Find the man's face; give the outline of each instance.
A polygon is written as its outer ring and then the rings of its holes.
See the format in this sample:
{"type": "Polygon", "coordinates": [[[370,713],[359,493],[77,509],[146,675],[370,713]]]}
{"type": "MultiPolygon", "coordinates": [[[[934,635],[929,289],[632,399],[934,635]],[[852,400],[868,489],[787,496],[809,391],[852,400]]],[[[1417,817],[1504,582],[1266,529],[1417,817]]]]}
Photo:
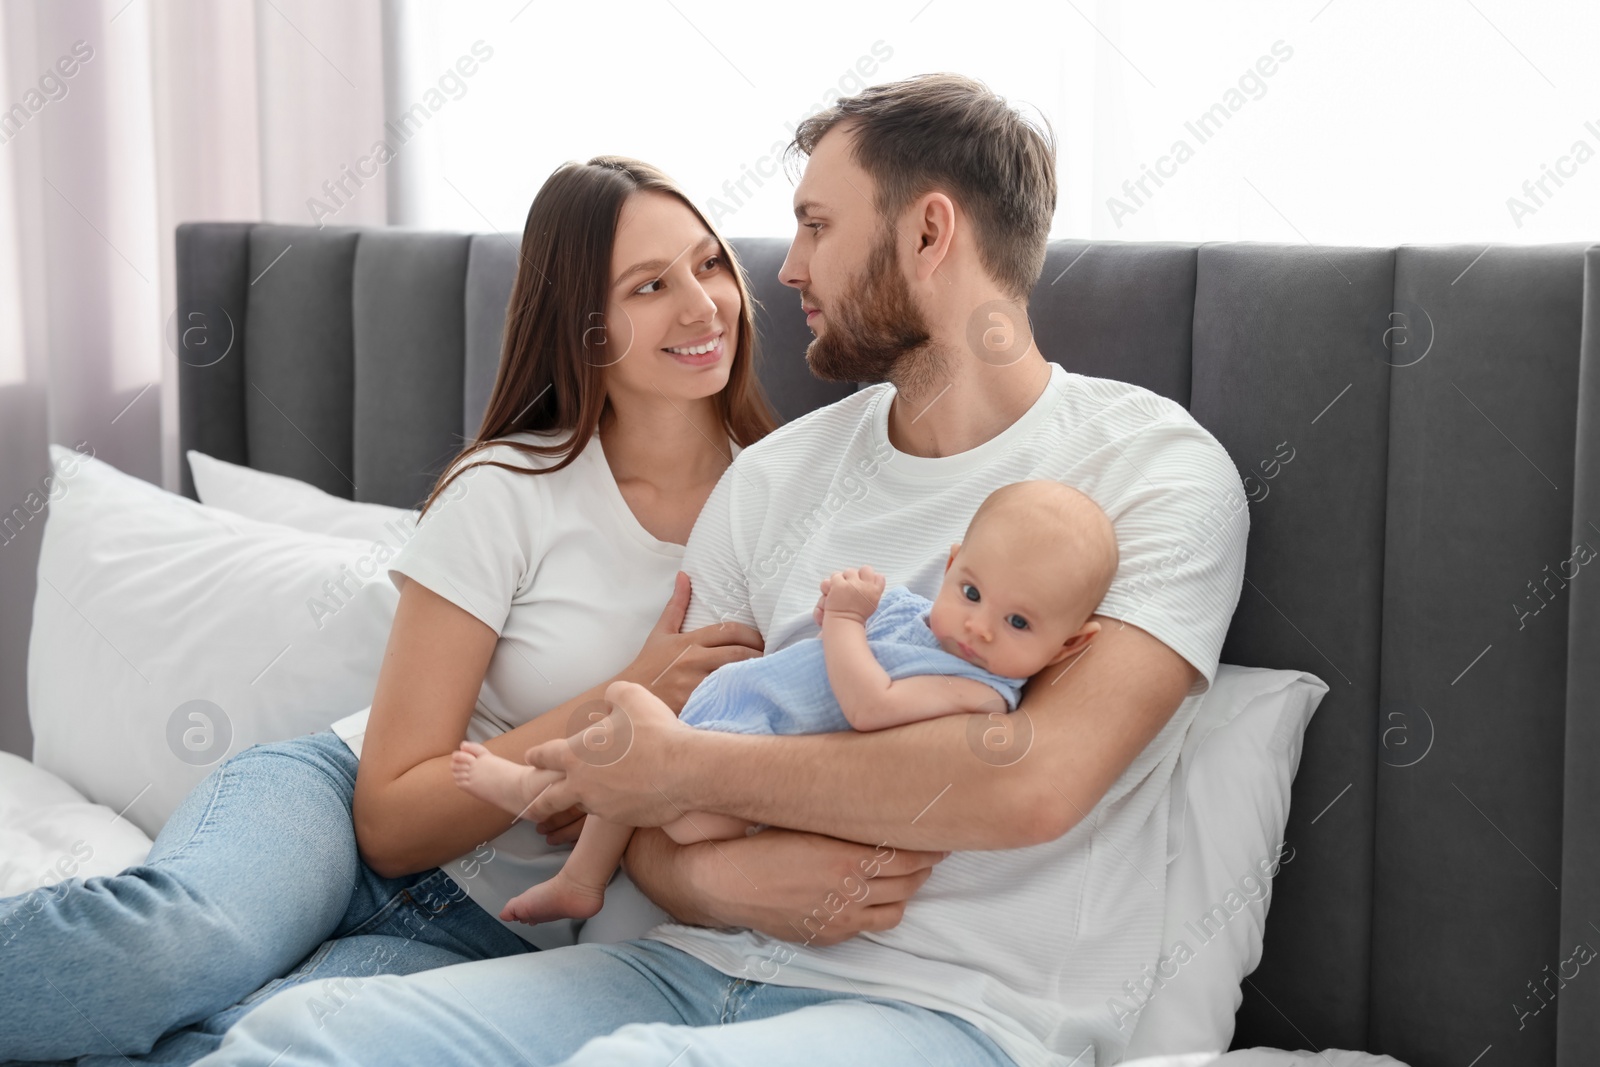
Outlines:
{"type": "Polygon", "coordinates": [[[930,335],[926,319],[912,294],[898,260],[898,234],[875,207],[876,185],[850,155],[848,130],[835,128],[819,140],[794,195],[797,232],[779,275],[782,283],[798,289],[815,339],[807,349],[808,366],[816,376],[829,381],[886,382],[904,357],[928,346],[930,335]]]}

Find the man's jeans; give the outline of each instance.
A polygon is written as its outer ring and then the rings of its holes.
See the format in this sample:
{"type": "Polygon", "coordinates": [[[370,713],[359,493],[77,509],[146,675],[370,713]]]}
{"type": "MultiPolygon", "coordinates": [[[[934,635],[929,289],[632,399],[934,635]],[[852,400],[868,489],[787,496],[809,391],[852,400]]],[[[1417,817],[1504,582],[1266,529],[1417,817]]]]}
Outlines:
{"type": "Polygon", "coordinates": [[[350,810],[358,758],[330,730],[282,742],[253,746],[223,762],[187,796],[161,830],[145,863],[113,876],[72,880],[0,901],[0,1061],[82,1059],[85,1066],[136,1063],[189,1064],[215,1049],[229,1026],[274,995],[311,979],[341,975],[405,974],[468,961],[523,955],[533,948],[478,906],[439,868],[397,879],[375,874],[357,854],[350,810]]]}
{"type": "Polygon", "coordinates": [[[747,1067],[751,1065],[869,1065],[879,1067],[1015,1067],[1010,1059],[973,1026],[952,1016],[885,999],[732,979],[674,947],[645,939],[613,944],[584,944],[517,957],[457,965],[403,977],[376,977],[357,983],[335,979],[308,983],[275,997],[238,1023],[201,1067],[242,1064],[285,1067],[315,1064],[461,1064],[536,1067],[555,1064],[747,1067]]]}

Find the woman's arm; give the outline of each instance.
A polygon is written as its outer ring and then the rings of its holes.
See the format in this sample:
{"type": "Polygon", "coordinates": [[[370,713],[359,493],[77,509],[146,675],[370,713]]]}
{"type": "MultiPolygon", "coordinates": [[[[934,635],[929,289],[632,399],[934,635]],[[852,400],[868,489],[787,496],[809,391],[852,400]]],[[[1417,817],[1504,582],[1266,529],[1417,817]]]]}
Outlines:
{"type": "MultiPolygon", "coordinates": [[[[457,858],[509,828],[516,819],[457,788],[450,773],[450,757],[462,741],[499,636],[482,621],[409,577],[404,583],[376,688],[357,777],[353,815],[358,847],[364,860],[379,874],[392,877],[425,870],[457,858]]],[[[676,712],[707,673],[724,663],[759,655],[763,646],[758,632],[738,624],[707,626],[683,635],[679,631],[690,594],[689,579],[679,572],[673,594],[642,649],[627,669],[522,725],[483,742],[495,754],[522,764],[527,748],[589,725],[579,710],[589,703],[599,707],[609,682],[620,678],[645,685],[676,712]]]]}
{"type": "MultiPolygon", "coordinates": [[[[405,580],[376,687],[358,771],[353,810],[358,847],[364,860],[379,874],[393,878],[446,863],[507,830],[517,819],[457,788],[450,773],[450,756],[463,738],[499,636],[482,621],[414,580],[405,580]]],[[[601,699],[605,682],[570,701],[484,743],[493,753],[520,763],[528,746],[562,736],[570,713],[585,702],[601,699]]]]}

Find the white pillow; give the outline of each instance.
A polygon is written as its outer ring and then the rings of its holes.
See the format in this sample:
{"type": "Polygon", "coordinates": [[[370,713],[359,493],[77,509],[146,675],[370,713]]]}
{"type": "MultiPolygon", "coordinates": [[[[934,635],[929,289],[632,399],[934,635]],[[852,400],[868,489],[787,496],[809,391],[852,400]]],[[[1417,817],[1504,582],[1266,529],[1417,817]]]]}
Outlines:
{"type": "Polygon", "coordinates": [[[42,543],[28,664],[29,709],[36,763],[154,837],[174,807],[223,757],[254,744],[316,731],[370,703],[398,597],[384,564],[403,543],[393,531],[388,539],[358,540],[297,531],[197,503],[59,446],[50,446],[56,478],[42,543]]]}
{"type": "Polygon", "coordinates": [[[304,481],[223,461],[194,450],[186,452],[199,502],[261,521],[277,523],[303,531],[357,539],[363,541],[405,539],[416,524],[418,511],[354,501],[331,495],[304,481]]]}
{"type": "Polygon", "coordinates": [[[145,861],[152,840],[125,818],[116,818],[116,812],[87,801],[80,793],[50,773],[9,752],[0,752],[0,897],[9,897],[68,879],[113,874],[145,861]]]}
{"type": "Polygon", "coordinates": [[[1304,730],[1329,686],[1307,672],[1221,665],[1190,726],[1174,774],[1169,822],[1169,856],[1162,953],[1154,969],[1132,977],[1135,990],[1150,990],[1148,997],[1120,996],[1118,1017],[1134,1028],[1126,1058],[1229,1048],[1244,979],[1260,962],[1272,875],[1294,855],[1284,842],[1293,778],[1298,767],[1304,730]]]}

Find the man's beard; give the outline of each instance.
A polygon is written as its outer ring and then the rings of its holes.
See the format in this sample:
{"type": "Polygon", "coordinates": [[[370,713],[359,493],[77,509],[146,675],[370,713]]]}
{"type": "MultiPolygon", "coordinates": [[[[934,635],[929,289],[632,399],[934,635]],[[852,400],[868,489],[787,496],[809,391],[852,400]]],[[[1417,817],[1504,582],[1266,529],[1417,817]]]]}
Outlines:
{"type": "Polygon", "coordinates": [[[895,262],[895,232],[886,229],[872,251],[863,275],[852,280],[824,312],[827,329],[807,347],[807,361],[814,375],[823,380],[874,383],[893,381],[900,391],[919,392],[943,376],[943,361],[938,351],[930,345],[931,337],[927,324],[895,262]]]}

